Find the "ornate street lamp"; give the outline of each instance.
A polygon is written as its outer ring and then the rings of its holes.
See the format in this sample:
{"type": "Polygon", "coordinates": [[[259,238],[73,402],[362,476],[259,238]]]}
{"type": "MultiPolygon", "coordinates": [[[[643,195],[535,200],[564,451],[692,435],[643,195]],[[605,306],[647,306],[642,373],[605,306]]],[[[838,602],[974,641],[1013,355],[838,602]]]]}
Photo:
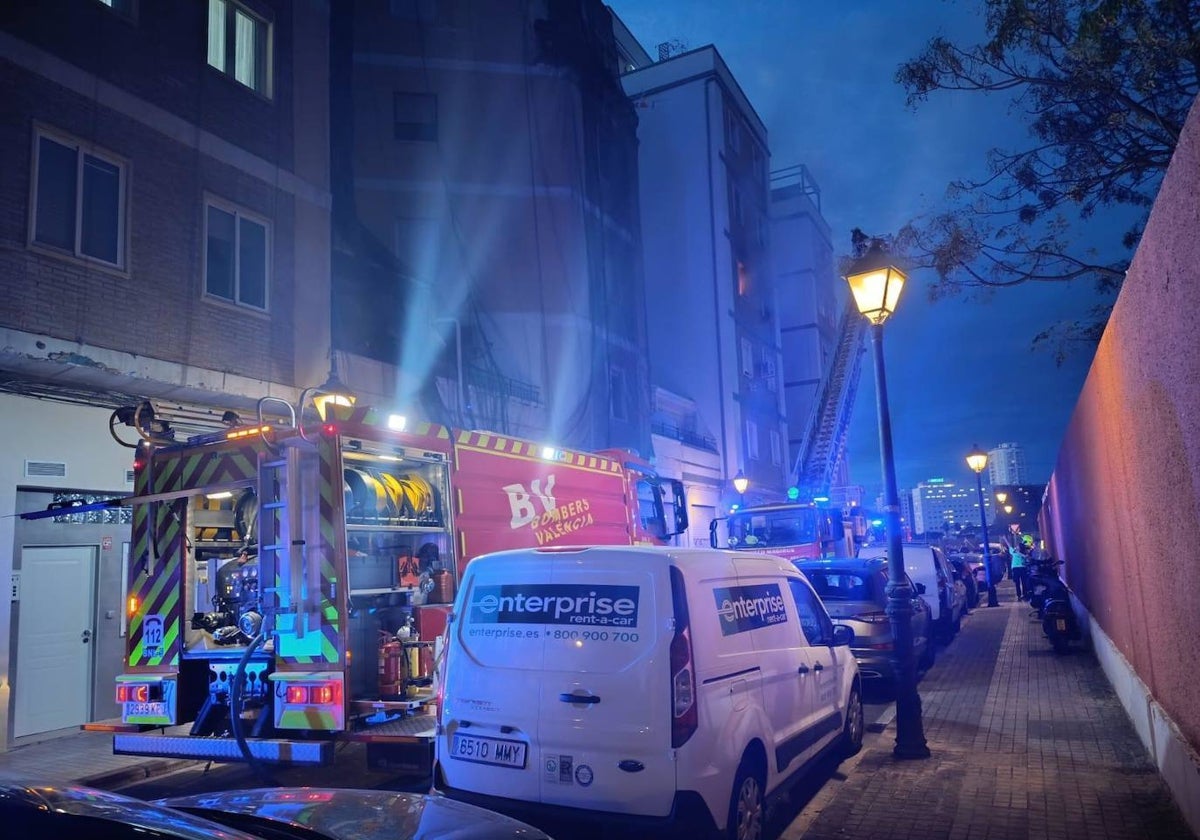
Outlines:
{"type": "MultiPolygon", "coordinates": [[[[976,445],[971,453],[967,455],[966,460],[969,467],[977,474],[977,487],[982,527],[984,560],[988,594],[987,607],[998,607],[997,595],[992,573],[986,511],[985,509],[981,473],[987,467],[988,455],[976,445]]],[[[999,492],[997,496],[1005,495],[999,492]]]]}
{"type": "Polygon", "coordinates": [[[325,382],[319,386],[307,389],[301,394],[300,405],[301,413],[308,397],[310,397],[323,422],[328,415],[328,407],[332,405],[349,407],[354,405],[356,401],[356,396],[352,390],[342,382],[338,374],[336,355],[331,355],[331,364],[329,376],[325,382]]]}
{"type": "Polygon", "coordinates": [[[887,614],[890,620],[893,637],[892,659],[896,678],[896,741],[893,756],[903,759],[925,758],[931,756],[923,731],[920,699],[916,686],[916,665],[913,647],[912,621],[912,600],[914,593],[905,571],[900,523],[900,515],[882,345],[883,324],[893,313],[907,275],[894,265],[876,240],[865,253],[851,264],[845,276],[858,309],[869,321],[873,349],[881,460],[884,483],[884,507],[883,514],[888,542],[887,614]]]}
{"type": "Polygon", "coordinates": [[[733,484],[736,491],[739,495],[739,507],[745,507],[744,494],[750,482],[741,469],[733,479],[733,484]]]}

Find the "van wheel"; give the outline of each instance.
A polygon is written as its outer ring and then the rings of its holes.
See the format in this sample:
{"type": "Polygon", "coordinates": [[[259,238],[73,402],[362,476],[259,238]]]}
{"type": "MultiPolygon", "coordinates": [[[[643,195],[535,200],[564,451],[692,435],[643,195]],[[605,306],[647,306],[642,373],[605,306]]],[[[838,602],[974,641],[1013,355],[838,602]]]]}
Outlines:
{"type": "Polygon", "coordinates": [[[743,759],[737,771],[732,793],[726,833],[728,840],[761,840],[764,833],[765,812],[764,795],[764,784],[759,772],[747,759],[743,759]]]}
{"type": "Polygon", "coordinates": [[[842,757],[848,757],[856,754],[862,749],[865,727],[863,706],[859,689],[856,685],[851,691],[847,704],[846,715],[842,736],[842,757]]]}

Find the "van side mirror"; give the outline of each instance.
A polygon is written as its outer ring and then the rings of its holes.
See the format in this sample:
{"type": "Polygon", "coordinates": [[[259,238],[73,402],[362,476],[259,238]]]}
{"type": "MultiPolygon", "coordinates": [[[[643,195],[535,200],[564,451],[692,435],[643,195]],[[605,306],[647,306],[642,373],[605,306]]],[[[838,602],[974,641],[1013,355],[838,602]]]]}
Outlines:
{"type": "Polygon", "coordinates": [[[845,625],[834,625],[833,640],[832,645],[836,647],[844,646],[848,646],[852,643],[854,635],[853,629],[845,625]]]}
{"type": "Polygon", "coordinates": [[[917,595],[924,595],[926,592],[926,587],[924,583],[916,582],[914,584],[917,595]]]}
{"type": "Polygon", "coordinates": [[[682,480],[672,479],[670,483],[674,499],[673,511],[674,515],[674,530],[672,535],[682,534],[687,531],[689,523],[686,494],[682,480]]]}

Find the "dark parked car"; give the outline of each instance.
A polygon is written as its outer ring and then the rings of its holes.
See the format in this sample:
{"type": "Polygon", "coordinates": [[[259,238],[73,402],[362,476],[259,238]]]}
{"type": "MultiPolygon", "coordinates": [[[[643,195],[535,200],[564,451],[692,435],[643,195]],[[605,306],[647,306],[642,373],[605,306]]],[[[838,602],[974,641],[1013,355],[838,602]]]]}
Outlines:
{"type": "Polygon", "coordinates": [[[88,840],[377,840],[436,840],[500,840],[506,838],[549,840],[548,836],[536,828],[485,809],[450,800],[441,796],[377,791],[288,788],[221,792],[149,803],[121,795],[74,785],[33,784],[0,779],[0,820],[5,837],[88,840]]]}
{"type": "Polygon", "coordinates": [[[455,801],[438,794],[416,794],[369,790],[290,788],[268,788],[230,791],[166,799],[155,803],[256,835],[303,840],[483,840],[518,838],[522,840],[550,840],[548,835],[526,823],[477,806],[455,801]]]}
{"type": "MultiPolygon", "coordinates": [[[[863,678],[890,681],[894,678],[891,656],[894,647],[890,619],[886,614],[888,573],[887,560],[883,558],[827,558],[794,560],[794,564],[810,581],[834,623],[849,626],[855,635],[850,645],[863,678]]],[[[923,596],[924,586],[910,582],[914,592],[912,625],[914,650],[921,668],[932,666],[935,654],[932,634],[933,622],[930,608],[923,596]]]]}

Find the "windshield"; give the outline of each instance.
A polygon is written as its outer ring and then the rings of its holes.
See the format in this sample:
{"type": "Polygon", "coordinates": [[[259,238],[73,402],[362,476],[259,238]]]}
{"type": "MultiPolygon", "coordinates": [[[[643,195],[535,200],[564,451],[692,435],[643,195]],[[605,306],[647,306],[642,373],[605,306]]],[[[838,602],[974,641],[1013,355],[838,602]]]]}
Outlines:
{"type": "Polygon", "coordinates": [[[818,523],[817,510],[810,508],[797,508],[772,511],[758,511],[732,514],[728,519],[728,546],[733,547],[777,547],[817,542],[818,538],[818,523]]]}

